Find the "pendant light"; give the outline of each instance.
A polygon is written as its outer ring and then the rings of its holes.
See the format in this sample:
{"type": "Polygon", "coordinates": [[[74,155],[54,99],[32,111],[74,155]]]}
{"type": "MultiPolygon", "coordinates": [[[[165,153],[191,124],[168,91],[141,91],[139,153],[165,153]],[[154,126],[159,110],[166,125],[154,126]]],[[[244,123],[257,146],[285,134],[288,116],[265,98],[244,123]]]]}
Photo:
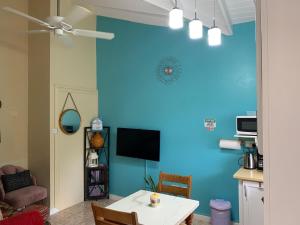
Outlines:
{"type": "Polygon", "coordinates": [[[169,13],[169,27],[172,29],[178,29],[183,28],[183,10],[179,9],[177,6],[177,0],[175,0],[175,6],[169,13]]]}
{"type": "Polygon", "coordinates": [[[222,33],[220,28],[216,27],[215,22],[215,0],[214,1],[214,12],[213,23],[213,27],[208,30],[208,42],[209,46],[217,46],[221,45],[222,39],[222,33]]]}
{"type": "Polygon", "coordinates": [[[201,21],[197,18],[197,0],[195,0],[195,18],[191,21],[189,23],[189,35],[190,39],[199,39],[203,37],[203,25],[201,21]]]}

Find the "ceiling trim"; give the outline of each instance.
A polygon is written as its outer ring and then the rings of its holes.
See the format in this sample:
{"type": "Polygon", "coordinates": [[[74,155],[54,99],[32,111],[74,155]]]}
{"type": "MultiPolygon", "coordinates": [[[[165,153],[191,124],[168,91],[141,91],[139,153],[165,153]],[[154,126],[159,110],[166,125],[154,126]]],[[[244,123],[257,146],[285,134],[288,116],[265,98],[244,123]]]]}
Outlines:
{"type": "Polygon", "coordinates": [[[228,35],[232,35],[233,34],[232,25],[232,21],[228,11],[228,8],[225,1],[223,0],[217,0],[217,3],[222,14],[224,19],[224,24],[226,27],[228,35]]]}

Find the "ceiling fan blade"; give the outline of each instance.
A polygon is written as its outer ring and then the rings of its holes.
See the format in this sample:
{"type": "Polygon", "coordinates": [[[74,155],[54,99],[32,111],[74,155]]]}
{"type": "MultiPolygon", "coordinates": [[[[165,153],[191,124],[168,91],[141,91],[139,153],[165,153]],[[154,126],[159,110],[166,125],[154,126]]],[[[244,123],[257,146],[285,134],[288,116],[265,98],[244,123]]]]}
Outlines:
{"type": "Polygon", "coordinates": [[[48,33],[51,31],[47,30],[29,30],[28,33],[31,34],[37,34],[48,33]]]}
{"type": "Polygon", "coordinates": [[[68,23],[72,25],[73,25],[82,20],[91,14],[92,14],[92,12],[86,8],[82,6],[77,5],[75,6],[74,6],[69,14],[64,18],[64,22],[68,23]]]}
{"type": "Polygon", "coordinates": [[[50,28],[51,27],[50,24],[47,23],[43,21],[33,17],[29,15],[17,10],[10,7],[3,7],[2,9],[6,11],[22,17],[27,19],[40,25],[43,26],[50,28]]]}
{"type": "Polygon", "coordinates": [[[72,31],[73,35],[78,36],[88,37],[92,38],[96,38],[110,40],[114,38],[116,36],[112,33],[103,32],[87,30],[79,29],[73,29],[72,31]]]}

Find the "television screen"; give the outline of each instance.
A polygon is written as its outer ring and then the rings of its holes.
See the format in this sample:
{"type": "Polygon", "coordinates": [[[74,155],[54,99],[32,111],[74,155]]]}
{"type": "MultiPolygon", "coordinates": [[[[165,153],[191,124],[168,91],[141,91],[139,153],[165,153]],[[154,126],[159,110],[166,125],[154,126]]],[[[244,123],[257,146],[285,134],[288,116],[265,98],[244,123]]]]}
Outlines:
{"type": "Polygon", "coordinates": [[[117,128],[117,155],[143,159],[147,160],[158,161],[160,160],[160,131],[152,130],[133,129],[127,128],[117,128]]]}

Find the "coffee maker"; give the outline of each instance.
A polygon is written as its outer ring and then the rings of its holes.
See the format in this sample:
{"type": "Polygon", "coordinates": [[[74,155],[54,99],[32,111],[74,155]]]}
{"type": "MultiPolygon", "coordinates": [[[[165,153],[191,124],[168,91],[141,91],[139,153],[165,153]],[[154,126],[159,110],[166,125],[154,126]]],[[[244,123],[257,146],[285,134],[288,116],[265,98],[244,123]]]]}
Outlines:
{"type": "Polygon", "coordinates": [[[263,155],[262,155],[257,152],[257,170],[259,170],[263,171],[263,155]]]}

